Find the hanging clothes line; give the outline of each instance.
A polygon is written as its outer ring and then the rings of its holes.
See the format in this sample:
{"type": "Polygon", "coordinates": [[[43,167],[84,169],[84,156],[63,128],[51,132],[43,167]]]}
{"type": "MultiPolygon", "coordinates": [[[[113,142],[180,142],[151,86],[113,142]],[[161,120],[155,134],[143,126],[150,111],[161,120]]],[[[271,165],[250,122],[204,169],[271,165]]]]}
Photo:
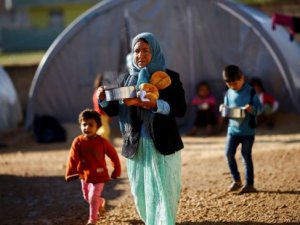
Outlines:
{"type": "Polygon", "coordinates": [[[294,36],[296,33],[300,33],[300,17],[286,15],[277,13],[273,13],[272,18],[272,29],[275,30],[276,28],[276,24],[286,26],[288,27],[288,30],[290,34],[290,40],[292,41],[294,40],[294,36]]]}

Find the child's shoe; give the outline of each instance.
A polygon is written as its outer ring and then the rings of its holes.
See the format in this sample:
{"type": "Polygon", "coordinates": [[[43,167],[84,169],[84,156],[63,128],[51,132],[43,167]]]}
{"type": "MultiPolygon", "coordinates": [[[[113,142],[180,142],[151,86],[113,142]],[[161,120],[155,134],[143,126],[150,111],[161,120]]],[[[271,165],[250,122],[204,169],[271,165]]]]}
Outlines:
{"type": "Polygon", "coordinates": [[[236,181],[232,182],[232,183],[228,189],[228,192],[232,192],[237,191],[241,188],[242,188],[242,182],[240,181],[236,181]]]}
{"type": "Polygon", "coordinates": [[[258,191],[253,187],[255,186],[247,184],[246,185],[245,184],[239,192],[239,194],[249,193],[253,193],[258,191]]]}
{"type": "Polygon", "coordinates": [[[99,216],[101,217],[105,216],[106,212],[105,207],[106,202],[105,199],[103,199],[102,204],[99,208],[98,213],[99,216]]]}
{"type": "Polygon", "coordinates": [[[95,221],[89,220],[86,225],[97,225],[97,221],[95,221]]]}

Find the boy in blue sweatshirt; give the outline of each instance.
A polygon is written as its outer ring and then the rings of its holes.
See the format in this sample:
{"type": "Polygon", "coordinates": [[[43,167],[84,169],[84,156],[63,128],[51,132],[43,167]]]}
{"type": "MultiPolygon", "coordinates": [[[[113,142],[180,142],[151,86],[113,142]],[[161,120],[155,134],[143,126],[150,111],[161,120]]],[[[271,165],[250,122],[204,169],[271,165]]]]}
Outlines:
{"type": "Polygon", "coordinates": [[[229,121],[227,133],[227,140],[225,150],[227,160],[233,181],[228,190],[229,192],[238,191],[241,193],[246,193],[255,192],[254,183],[254,174],[252,156],[252,148],[255,138],[255,133],[256,119],[257,115],[261,113],[262,109],[262,106],[253,88],[249,84],[245,82],[245,78],[239,67],[235,65],[228,65],[223,70],[223,79],[227,86],[228,90],[224,98],[224,103],[220,107],[220,111],[224,106],[229,107],[243,107],[246,114],[244,118],[229,118],[229,121]],[[245,177],[246,181],[243,187],[235,158],[236,151],[239,144],[241,144],[241,152],[245,169],[245,177]]]}

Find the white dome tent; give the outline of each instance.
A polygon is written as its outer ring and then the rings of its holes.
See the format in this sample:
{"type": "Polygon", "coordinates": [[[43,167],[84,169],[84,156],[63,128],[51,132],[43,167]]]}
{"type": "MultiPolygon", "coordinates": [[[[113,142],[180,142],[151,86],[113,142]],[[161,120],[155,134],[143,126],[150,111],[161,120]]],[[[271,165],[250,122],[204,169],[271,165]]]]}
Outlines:
{"type": "Polygon", "coordinates": [[[9,76],[4,69],[0,65],[0,133],[3,133],[12,129],[16,128],[21,121],[22,119],[22,113],[21,106],[17,93],[9,76]]]}
{"type": "MultiPolygon", "coordinates": [[[[55,117],[61,122],[76,122],[78,113],[83,109],[92,106],[91,100],[94,79],[97,73],[109,74],[108,79],[112,79],[113,75],[123,72],[131,38],[137,34],[146,31],[154,33],[159,39],[165,55],[168,68],[179,72],[186,92],[186,97],[188,102],[194,93],[195,86],[198,81],[205,80],[210,84],[213,92],[220,102],[225,89],[221,75],[222,68],[227,64],[238,64],[247,77],[260,77],[268,91],[280,101],[280,110],[300,113],[300,45],[296,42],[291,42],[285,29],[279,26],[273,31],[271,27],[271,18],[246,6],[227,0],[109,0],[101,2],[81,16],[75,21],[59,36],[46,53],[36,72],[30,91],[26,122],[26,128],[31,127],[34,116],[40,114],[47,114],[55,117]]],[[[179,120],[179,125],[191,123],[189,113],[184,118],[179,120]]]]}

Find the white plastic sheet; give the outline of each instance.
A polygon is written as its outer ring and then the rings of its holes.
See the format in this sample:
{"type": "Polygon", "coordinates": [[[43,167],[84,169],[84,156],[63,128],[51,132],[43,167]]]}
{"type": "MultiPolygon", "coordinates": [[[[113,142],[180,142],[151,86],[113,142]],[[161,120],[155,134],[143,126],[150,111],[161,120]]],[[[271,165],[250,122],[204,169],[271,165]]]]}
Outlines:
{"type": "MultiPolygon", "coordinates": [[[[205,80],[211,85],[211,89],[219,104],[222,101],[225,87],[221,74],[223,67],[227,64],[238,64],[248,78],[260,77],[269,93],[276,97],[280,104],[280,111],[300,112],[300,47],[298,43],[289,41],[289,34],[279,25],[275,31],[271,30],[271,18],[248,7],[226,0],[113,0],[103,1],[80,17],[61,34],[49,49],[38,69],[31,87],[27,113],[26,126],[30,127],[35,114],[48,114],[54,116],[61,122],[73,122],[77,120],[78,113],[83,109],[92,106],[93,81],[98,73],[104,74],[106,80],[111,80],[117,75],[123,72],[126,67],[126,56],[130,49],[130,41],[136,34],[146,31],[154,33],[160,41],[166,59],[167,67],[180,73],[188,103],[195,92],[195,86],[200,81],[205,80]]],[[[191,104],[186,116],[179,120],[179,125],[186,125],[192,123],[191,110],[191,104]]]]}
{"type": "Polygon", "coordinates": [[[18,96],[11,80],[8,75],[2,67],[0,67],[0,133],[2,133],[18,126],[18,124],[22,119],[22,114],[21,107],[18,96]]]}

